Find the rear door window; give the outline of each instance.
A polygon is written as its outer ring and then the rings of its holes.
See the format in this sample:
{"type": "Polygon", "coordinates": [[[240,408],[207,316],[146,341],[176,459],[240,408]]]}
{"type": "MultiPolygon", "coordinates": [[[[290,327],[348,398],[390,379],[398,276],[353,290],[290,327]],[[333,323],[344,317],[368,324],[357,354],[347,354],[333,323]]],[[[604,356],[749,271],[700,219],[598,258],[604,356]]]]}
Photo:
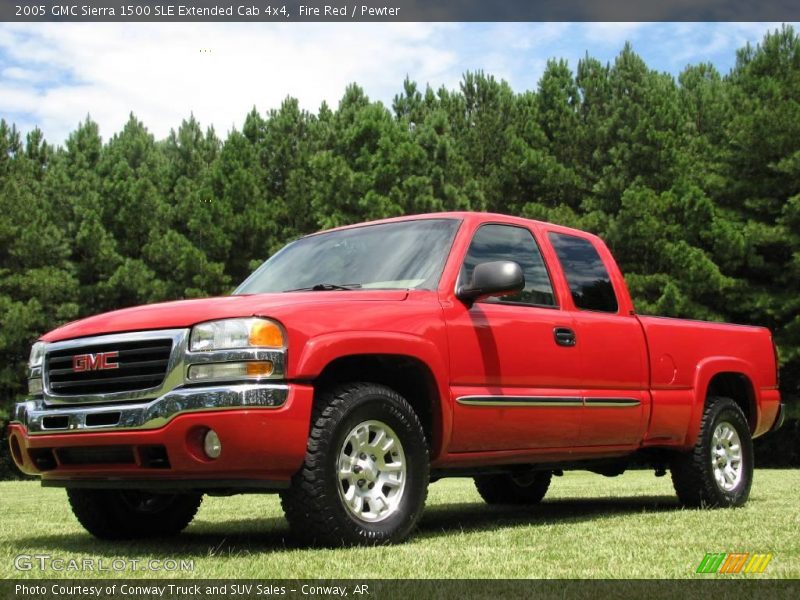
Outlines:
{"type": "Polygon", "coordinates": [[[574,303],[578,309],[614,313],[618,312],[618,303],[609,274],[601,258],[593,244],[585,238],[564,234],[550,232],[549,238],[557,255],[568,283],[574,303]]]}

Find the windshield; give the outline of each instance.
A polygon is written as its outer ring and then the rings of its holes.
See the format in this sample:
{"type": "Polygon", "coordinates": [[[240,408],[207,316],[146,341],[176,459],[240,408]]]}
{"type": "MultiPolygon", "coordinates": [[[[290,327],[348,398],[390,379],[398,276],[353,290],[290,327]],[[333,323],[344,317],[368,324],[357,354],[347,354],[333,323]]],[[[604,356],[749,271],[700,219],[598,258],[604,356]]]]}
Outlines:
{"type": "Polygon", "coordinates": [[[459,223],[456,219],[422,219],[364,226],[309,236],[289,244],[259,267],[233,294],[247,294],[301,290],[362,289],[435,289],[459,223]]]}

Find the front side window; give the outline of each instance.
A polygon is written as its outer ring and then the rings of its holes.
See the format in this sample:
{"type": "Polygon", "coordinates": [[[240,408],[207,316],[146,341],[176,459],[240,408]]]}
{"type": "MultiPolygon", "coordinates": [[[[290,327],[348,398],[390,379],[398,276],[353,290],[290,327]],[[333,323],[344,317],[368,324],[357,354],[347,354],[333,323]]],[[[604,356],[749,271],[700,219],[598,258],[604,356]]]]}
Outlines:
{"type": "Polygon", "coordinates": [[[308,236],[289,244],[259,267],[233,294],[248,294],[302,290],[357,289],[435,289],[460,222],[455,219],[421,219],[363,226],[308,236]]]}
{"type": "Polygon", "coordinates": [[[608,271],[593,244],[587,239],[570,235],[557,233],[550,233],[549,238],[558,257],[568,283],[575,306],[580,309],[614,313],[618,312],[618,303],[608,271]]]}
{"type": "Polygon", "coordinates": [[[556,306],[551,282],[540,251],[530,231],[521,227],[505,225],[490,224],[481,226],[474,235],[460,274],[460,282],[465,283],[470,281],[476,265],[487,262],[502,261],[512,261],[518,263],[522,269],[525,280],[525,288],[519,293],[498,298],[492,298],[487,301],[523,304],[550,307],[556,306]]]}

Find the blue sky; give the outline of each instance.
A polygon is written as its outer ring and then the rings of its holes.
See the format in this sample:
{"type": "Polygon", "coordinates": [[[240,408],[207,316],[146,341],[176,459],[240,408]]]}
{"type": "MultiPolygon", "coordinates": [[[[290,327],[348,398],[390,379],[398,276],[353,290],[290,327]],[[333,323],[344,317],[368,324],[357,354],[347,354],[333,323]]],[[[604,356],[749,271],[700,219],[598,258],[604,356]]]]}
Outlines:
{"type": "Polygon", "coordinates": [[[735,64],[735,50],[747,43],[757,44],[766,32],[781,25],[773,23],[467,23],[232,24],[0,23],[0,117],[17,124],[24,132],[38,125],[51,142],[60,143],[88,113],[97,121],[106,139],[119,130],[132,110],[160,139],[192,112],[204,125],[213,125],[221,136],[241,124],[246,113],[255,105],[262,112],[278,106],[288,94],[298,98],[303,107],[314,112],[323,100],[335,106],[349,82],[358,82],[372,98],[389,104],[407,75],[421,84],[456,88],[465,70],[483,70],[509,82],[516,91],[535,88],[548,58],[566,58],[572,68],[586,54],[610,63],[628,40],[651,68],[677,75],[688,63],[711,62],[724,74],[735,64]]]}

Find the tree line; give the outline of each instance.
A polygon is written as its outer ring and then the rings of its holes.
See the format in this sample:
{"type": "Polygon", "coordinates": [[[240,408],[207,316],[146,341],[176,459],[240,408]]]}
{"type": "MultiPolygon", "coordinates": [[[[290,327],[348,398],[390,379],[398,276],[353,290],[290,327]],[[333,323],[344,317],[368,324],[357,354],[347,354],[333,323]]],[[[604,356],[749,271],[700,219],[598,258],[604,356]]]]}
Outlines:
{"type": "Polygon", "coordinates": [[[160,141],[133,114],[119,133],[104,141],[89,117],[59,146],[48,144],[38,128],[23,137],[13,124],[0,120],[0,404],[6,409],[25,392],[25,365],[31,343],[42,333],[67,321],[115,308],[164,300],[226,294],[287,241],[322,228],[389,216],[447,210],[495,211],[555,222],[592,231],[607,240],[624,271],[639,312],[763,325],[771,328],[779,345],[784,393],[797,396],[800,383],[800,37],[787,25],[738,51],[734,68],[722,75],[712,64],[689,65],[676,77],[650,69],[628,44],[609,65],[587,55],[573,69],[563,60],[550,60],[536,88],[516,93],[508,84],[482,72],[465,73],[458,90],[423,88],[407,79],[389,107],[369,99],[358,85],[349,85],[336,109],[324,103],[315,114],[302,109],[292,97],[264,115],[253,109],[224,139],[191,116],[160,141]]]}

